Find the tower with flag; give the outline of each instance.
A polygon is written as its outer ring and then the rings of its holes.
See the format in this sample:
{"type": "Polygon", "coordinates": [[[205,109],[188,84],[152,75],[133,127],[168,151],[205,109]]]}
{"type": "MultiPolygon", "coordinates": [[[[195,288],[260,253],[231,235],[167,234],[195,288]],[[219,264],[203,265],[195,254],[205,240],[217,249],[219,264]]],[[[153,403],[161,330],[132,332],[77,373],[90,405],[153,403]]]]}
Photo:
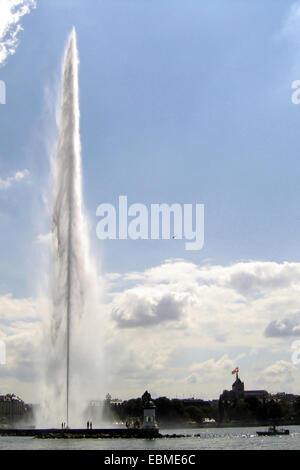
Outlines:
{"type": "Polygon", "coordinates": [[[232,371],[232,375],[235,375],[236,377],[235,381],[232,386],[232,390],[234,393],[237,399],[243,398],[244,394],[244,383],[238,378],[239,368],[237,367],[232,371]]]}
{"type": "Polygon", "coordinates": [[[232,386],[231,390],[223,390],[223,393],[220,395],[219,402],[220,417],[221,421],[231,420],[230,413],[226,416],[226,409],[234,408],[239,401],[254,397],[263,405],[269,398],[269,393],[265,390],[245,390],[244,384],[238,376],[239,372],[239,367],[237,367],[231,371],[232,375],[235,375],[235,380],[232,386]]]}

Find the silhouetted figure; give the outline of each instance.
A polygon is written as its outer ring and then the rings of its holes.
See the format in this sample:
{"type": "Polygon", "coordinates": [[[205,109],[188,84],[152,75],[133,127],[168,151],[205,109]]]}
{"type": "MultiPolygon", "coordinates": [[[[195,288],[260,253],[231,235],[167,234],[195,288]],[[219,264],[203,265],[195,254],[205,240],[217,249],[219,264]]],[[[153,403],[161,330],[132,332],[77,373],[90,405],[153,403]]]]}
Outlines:
{"type": "Polygon", "coordinates": [[[142,396],[142,401],[144,405],[148,403],[151,399],[151,394],[146,390],[142,396]]]}
{"type": "Polygon", "coordinates": [[[87,421],[87,429],[89,429],[89,421],[87,421]]]}

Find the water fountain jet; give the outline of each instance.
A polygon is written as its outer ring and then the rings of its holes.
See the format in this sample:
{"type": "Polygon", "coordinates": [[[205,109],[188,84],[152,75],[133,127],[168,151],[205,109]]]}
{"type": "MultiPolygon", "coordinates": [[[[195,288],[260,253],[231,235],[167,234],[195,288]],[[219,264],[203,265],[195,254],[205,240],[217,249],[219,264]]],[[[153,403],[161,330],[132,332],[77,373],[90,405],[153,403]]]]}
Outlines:
{"type": "Polygon", "coordinates": [[[95,332],[100,330],[95,313],[99,300],[99,281],[93,259],[90,254],[87,223],[83,208],[82,190],[81,148],[79,126],[80,117],[79,106],[78,68],[79,63],[75,28],[70,34],[63,61],[61,95],[58,110],[58,134],[55,159],[53,163],[52,256],[53,271],[52,280],[51,344],[47,353],[47,369],[46,402],[52,421],[63,420],[69,427],[71,422],[76,423],[82,422],[81,416],[88,397],[87,393],[93,394],[89,385],[90,376],[94,375],[101,358],[97,356],[95,364],[95,332]],[[94,344],[93,349],[89,344],[94,344]]]}

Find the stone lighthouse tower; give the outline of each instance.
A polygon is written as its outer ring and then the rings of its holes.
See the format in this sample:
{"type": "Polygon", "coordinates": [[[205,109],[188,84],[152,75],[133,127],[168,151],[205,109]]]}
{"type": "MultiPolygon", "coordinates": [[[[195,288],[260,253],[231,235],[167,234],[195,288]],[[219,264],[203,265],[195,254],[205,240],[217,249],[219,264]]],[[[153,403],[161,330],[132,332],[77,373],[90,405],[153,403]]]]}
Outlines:
{"type": "Polygon", "coordinates": [[[156,408],[154,403],[151,399],[151,395],[147,391],[143,394],[142,399],[144,409],[143,414],[143,421],[142,428],[145,429],[157,429],[158,427],[156,422],[155,409],[156,408]]]}

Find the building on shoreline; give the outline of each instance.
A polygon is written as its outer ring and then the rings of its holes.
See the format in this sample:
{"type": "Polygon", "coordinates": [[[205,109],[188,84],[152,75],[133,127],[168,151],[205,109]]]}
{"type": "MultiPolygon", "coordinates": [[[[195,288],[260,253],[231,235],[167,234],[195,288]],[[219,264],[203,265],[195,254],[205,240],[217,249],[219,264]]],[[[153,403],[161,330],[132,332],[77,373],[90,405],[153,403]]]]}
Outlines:
{"type": "Polygon", "coordinates": [[[232,401],[232,402],[252,397],[258,399],[261,403],[265,403],[270,397],[270,394],[265,390],[244,390],[244,383],[240,379],[237,371],[235,381],[232,385],[232,389],[229,391],[225,389],[220,396],[219,401],[232,401]]]}

